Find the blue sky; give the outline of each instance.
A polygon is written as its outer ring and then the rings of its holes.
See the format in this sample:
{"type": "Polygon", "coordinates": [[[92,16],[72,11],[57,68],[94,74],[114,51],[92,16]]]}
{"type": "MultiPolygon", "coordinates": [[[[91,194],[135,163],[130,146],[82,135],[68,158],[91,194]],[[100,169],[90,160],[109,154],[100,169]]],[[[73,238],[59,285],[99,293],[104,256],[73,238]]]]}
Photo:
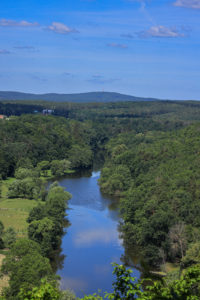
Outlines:
{"type": "Polygon", "coordinates": [[[94,91],[114,91],[138,96],[153,97],[168,99],[200,99],[200,0],[47,0],[1,0],[0,5],[0,90],[10,90],[39,93],[53,92],[64,93],[72,93],[94,91]]]}

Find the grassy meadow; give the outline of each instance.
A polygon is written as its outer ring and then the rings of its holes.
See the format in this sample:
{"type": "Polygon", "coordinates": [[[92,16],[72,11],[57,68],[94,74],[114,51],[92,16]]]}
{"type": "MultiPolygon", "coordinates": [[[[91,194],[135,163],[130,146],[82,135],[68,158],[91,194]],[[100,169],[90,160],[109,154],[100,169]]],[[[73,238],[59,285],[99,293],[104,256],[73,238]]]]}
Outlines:
{"type": "Polygon", "coordinates": [[[26,236],[27,232],[27,228],[28,224],[27,225],[26,220],[30,211],[33,207],[37,205],[37,201],[33,200],[23,199],[18,198],[16,199],[8,199],[7,197],[8,185],[14,180],[16,180],[14,178],[10,178],[2,182],[2,198],[0,198],[0,219],[3,223],[6,230],[9,227],[13,227],[16,232],[18,237],[22,237],[26,236]]]}

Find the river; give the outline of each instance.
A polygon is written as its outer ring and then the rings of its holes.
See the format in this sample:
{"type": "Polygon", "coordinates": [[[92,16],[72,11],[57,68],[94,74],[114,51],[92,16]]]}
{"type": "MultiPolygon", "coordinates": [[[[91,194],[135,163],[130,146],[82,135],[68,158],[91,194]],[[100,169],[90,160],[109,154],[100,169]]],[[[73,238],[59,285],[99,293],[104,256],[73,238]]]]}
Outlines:
{"type": "MultiPolygon", "coordinates": [[[[117,206],[117,202],[102,195],[98,184],[98,180],[100,173],[99,171],[90,173],[75,175],[59,180],[59,184],[72,194],[72,198],[69,201],[69,207],[67,211],[69,221],[71,225],[67,228],[66,233],[63,237],[62,242],[62,254],[66,255],[62,267],[57,272],[61,277],[61,289],[72,289],[78,297],[82,297],[86,294],[90,294],[98,291],[98,289],[110,292],[112,289],[112,283],[114,278],[112,274],[113,268],[111,262],[121,263],[121,259],[124,254],[124,249],[119,235],[118,228],[119,218],[117,206]]],[[[138,270],[133,268],[133,276],[139,278],[140,274],[138,270]]]]}

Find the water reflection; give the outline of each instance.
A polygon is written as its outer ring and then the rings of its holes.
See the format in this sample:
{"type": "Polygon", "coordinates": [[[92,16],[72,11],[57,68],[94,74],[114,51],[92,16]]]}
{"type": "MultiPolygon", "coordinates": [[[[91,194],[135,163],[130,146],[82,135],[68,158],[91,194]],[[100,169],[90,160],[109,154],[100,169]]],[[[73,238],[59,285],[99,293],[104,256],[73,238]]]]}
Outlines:
{"type": "MultiPolygon", "coordinates": [[[[62,242],[63,254],[67,255],[63,264],[63,268],[58,269],[58,273],[61,277],[61,288],[65,289],[68,288],[73,289],[78,297],[82,297],[85,294],[90,294],[96,292],[100,289],[110,292],[112,288],[113,277],[112,273],[113,269],[111,265],[112,262],[121,263],[121,258],[124,254],[124,251],[118,230],[119,217],[117,207],[117,201],[106,197],[101,194],[98,184],[98,179],[101,172],[92,172],[88,178],[88,173],[83,176],[83,174],[79,175],[75,174],[69,178],[61,179],[59,183],[74,196],[69,202],[68,218],[71,226],[67,228],[67,234],[63,236],[62,242]]],[[[140,275],[138,270],[134,269],[133,276],[138,278],[140,275]]]]}
{"type": "Polygon", "coordinates": [[[74,277],[76,278],[68,277],[62,277],[61,282],[61,289],[66,289],[67,286],[70,290],[77,290],[77,286],[81,292],[81,290],[84,291],[88,286],[88,282],[83,280],[84,279],[80,278],[74,277]]]}
{"type": "Polygon", "coordinates": [[[81,171],[81,173],[77,173],[70,175],[70,177],[59,180],[59,184],[62,186],[73,195],[72,199],[70,201],[70,207],[75,205],[82,206],[100,211],[105,211],[109,206],[109,211],[114,219],[118,219],[117,202],[107,198],[106,196],[102,194],[98,185],[98,180],[100,176],[100,172],[81,171]]]}
{"type": "Polygon", "coordinates": [[[90,247],[95,244],[100,243],[108,244],[112,242],[117,242],[118,240],[118,235],[115,229],[113,228],[109,229],[105,228],[95,228],[97,229],[92,229],[80,231],[74,238],[74,243],[76,247],[90,247]]]}

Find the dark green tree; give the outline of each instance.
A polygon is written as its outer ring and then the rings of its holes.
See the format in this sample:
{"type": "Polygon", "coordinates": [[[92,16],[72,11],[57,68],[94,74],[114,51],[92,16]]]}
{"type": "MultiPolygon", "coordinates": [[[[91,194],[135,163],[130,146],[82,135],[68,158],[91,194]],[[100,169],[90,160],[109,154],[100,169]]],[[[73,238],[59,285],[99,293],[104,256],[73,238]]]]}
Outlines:
{"type": "Polygon", "coordinates": [[[21,288],[26,292],[30,291],[34,287],[39,285],[42,278],[44,277],[49,278],[53,277],[53,273],[50,265],[48,259],[41,255],[41,249],[39,244],[33,241],[26,239],[21,239],[11,246],[10,251],[4,260],[2,266],[1,270],[2,274],[9,275],[9,286],[4,292],[6,299],[10,299],[14,300],[19,298],[18,294],[19,294],[21,288]]]}

